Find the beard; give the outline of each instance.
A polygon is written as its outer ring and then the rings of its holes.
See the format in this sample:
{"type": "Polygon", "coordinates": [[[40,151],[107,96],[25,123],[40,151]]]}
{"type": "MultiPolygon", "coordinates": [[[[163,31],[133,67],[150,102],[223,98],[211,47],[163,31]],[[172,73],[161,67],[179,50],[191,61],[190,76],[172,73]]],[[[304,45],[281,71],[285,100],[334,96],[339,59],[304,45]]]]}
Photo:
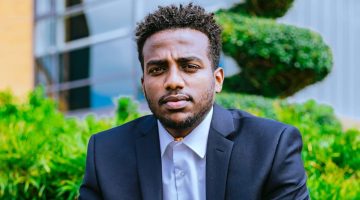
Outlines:
{"type": "Polygon", "coordinates": [[[195,128],[204,119],[206,115],[211,109],[213,105],[214,101],[214,84],[213,86],[209,88],[201,95],[199,99],[195,103],[193,98],[191,98],[191,101],[195,104],[194,112],[190,113],[191,114],[182,120],[176,121],[166,117],[163,113],[161,113],[159,106],[161,106],[161,102],[154,102],[147,96],[146,91],[144,91],[149,107],[151,111],[157,119],[161,122],[163,126],[168,128],[178,130],[182,130],[187,129],[192,127],[195,128]],[[199,109],[195,110],[197,107],[199,109]]]}

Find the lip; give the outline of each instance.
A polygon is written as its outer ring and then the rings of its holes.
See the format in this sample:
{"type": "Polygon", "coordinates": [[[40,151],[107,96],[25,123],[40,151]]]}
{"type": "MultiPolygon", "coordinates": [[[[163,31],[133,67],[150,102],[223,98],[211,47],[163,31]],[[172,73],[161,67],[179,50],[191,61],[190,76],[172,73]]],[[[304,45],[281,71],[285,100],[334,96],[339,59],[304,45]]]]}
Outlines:
{"type": "Polygon", "coordinates": [[[185,108],[188,104],[190,99],[189,96],[182,94],[177,94],[175,95],[171,95],[167,96],[161,100],[166,109],[171,110],[177,110],[185,108]]]}

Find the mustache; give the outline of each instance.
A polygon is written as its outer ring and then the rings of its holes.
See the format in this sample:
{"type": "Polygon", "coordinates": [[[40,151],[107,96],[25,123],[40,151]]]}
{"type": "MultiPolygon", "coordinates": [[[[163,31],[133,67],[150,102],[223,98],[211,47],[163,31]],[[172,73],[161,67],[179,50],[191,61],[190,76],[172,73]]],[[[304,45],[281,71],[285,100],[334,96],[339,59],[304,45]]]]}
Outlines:
{"type": "Polygon", "coordinates": [[[159,102],[158,100],[159,105],[165,104],[166,103],[170,101],[179,101],[184,100],[189,101],[193,101],[193,97],[191,95],[183,93],[168,93],[170,94],[166,94],[160,97],[159,102]]]}

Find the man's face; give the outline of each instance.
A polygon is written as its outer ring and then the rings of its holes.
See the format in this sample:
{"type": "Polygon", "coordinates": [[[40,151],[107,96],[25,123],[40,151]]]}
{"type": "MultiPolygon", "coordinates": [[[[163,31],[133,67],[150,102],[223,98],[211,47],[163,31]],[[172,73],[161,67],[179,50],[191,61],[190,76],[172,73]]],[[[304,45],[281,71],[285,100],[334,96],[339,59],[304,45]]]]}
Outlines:
{"type": "Polygon", "coordinates": [[[221,91],[224,76],[221,68],[213,70],[211,61],[208,56],[209,46],[209,41],[207,36],[201,32],[191,29],[175,29],[161,31],[149,37],[146,41],[143,48],[144,68],[144,74],[142,80],[142,86],[150,108],[153,113],[173,136],[185,136],[194,128],[199,124],[211,108],[214,101],[214,94],[221,91]]]}

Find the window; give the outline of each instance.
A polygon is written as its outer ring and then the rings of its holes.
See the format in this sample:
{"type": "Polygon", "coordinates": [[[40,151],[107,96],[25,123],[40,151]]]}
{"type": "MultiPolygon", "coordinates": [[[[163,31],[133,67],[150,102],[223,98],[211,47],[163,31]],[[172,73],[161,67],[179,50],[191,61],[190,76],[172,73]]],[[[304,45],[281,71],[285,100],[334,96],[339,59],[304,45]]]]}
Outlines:
{"type": "Polygon", "coordinates": [[[83,10],[65,17],[64,20],[64,26],[65,36],[64,40],[67,42],[78,39],[96,35],[112,31],[123,28],[130,28],[132,24],[132,17],[131,13],[132,7],[131,1],[115,1],[96,7],[86,8],[83,10]]]}
{"type": "Polygon", "coordinates": [[[36,0],[36,10],[40,13],[51,13],[47,15],[35,15],[35,45],[36,83],[45,85],[49,95],[56,98],[59,102],[59,109],[65,111],[113,106],[113,99],[120,95],[127,95],[138,96],[140,83],[138,74],[140,66],[137,61],[135,43],[129,33],[134,25],[133,17],[136,13],[132,12],[134,1],[124,0],[48,0],[42,6],[43,0],[36,0]]]}

